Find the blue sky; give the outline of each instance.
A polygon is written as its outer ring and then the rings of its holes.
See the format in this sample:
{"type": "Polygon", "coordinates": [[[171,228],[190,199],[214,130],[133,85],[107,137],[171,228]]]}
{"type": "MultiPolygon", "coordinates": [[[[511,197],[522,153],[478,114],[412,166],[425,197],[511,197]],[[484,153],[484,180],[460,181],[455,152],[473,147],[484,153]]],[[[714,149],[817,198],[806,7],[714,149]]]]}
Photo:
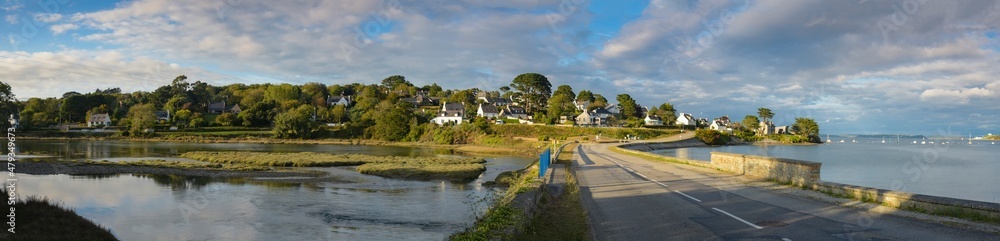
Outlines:
{"type": "Polygon", "coordinates": [[[1000,75],[997,32],[1000,24],[1000,3],[993,1],[932,2],[910,1],[788,1],[717,0],[585,1],[581,0],[443,1],[384,0],[380,1],[303,1],[287,2],[218,0],[52,1],[48,6],[35,1],[0,0],[3,40],[0,44],[0,79],[12,85],[18,98],[59,96],[68,91],[88,92],[98,88],[121,87],[126,91],[150,91],[180,75],[219,85],[234,83],[374,83],[389,75],[400,74],[419,85],[437,83],[448,88],[496,89],[523,72],[543,72],[554,85],[569,84],[577,91],[587,89],[609,97],[626,92],[646,106],[670,102],[680,111],[711,119],[725,114],[738,120],[764,106],[776,111],[778,124],[789,124],[797,117],[815,118],[825,134],[858,133],[981,135],[1000,132],[1000,75]]]}

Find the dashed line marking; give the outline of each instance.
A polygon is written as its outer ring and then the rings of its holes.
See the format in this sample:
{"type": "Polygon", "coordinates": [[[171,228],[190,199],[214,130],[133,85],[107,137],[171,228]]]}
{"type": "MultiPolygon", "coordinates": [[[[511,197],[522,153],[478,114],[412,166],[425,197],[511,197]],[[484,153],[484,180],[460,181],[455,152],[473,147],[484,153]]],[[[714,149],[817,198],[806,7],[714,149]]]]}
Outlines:
{"type": "Polygon", "coordinates": [[[763,227],[759,226],[745,220],[727,212],[717,208],[711,208],[716,211],[717,211],[746,224],[756,229],[763,229],[763,227]]]}
{"type": "Polygon", "coordinates": [[[697,202],[702,202],[702,201],[698,199],[688,195],[682,192],[676,190],[672,190],[675,192],[683,196],[693,200],[697,202]]]}

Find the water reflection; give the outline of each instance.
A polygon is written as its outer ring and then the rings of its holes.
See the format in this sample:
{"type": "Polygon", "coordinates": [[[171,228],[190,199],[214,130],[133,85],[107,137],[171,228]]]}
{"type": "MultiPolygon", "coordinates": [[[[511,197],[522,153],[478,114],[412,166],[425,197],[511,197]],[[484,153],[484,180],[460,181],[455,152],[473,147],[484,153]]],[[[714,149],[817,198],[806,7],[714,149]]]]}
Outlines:
{"type": "Polygon", "coordinates": [[[387,156],[422,156],[455,155],[454,150],[405,147],[383,146],[337,145],[301,144],[263,144],[241,143],[191,143],[155,142],[96,141],[84,140],[25,140],[18,143],[18,152],[23,154],[42,155],[60,159],[100,160],[106,158],[145,157],[164,158],[175,157],[188,151],[234,151],[293,152],[346,153],[365,154],[387,156]]]}

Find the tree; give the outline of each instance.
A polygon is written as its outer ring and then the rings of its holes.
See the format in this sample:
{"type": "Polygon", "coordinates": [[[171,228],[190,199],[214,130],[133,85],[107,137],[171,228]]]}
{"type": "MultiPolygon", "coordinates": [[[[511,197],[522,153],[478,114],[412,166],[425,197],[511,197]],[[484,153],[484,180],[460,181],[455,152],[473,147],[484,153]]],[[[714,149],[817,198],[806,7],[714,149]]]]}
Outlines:
{"type": "Polygon", "coordinates": [[[640,118],[640,114],[638,109],[637,109],[635,100],[631,98],[629,94],[620,94],[615,98],[621,106],[620,113],[624,119],[635,118],[640,118]]]}
{"type": "Polygon", "coordinates": [[[190,118],[191,118],[193,114],[190,110],[184,109],[179,111],[173,113],[173,115],[174,123],[189,124],[190,118]]]}
{"type": "Polygon", "coordinates": [[[557,87],[556,91],[553,92],[552,96],[554,97],[558,95],[564,95],[568,97],[570,101],[572,101],[576,98],[576,94],[572,90],[571,86],[567,85],[561,85],[557,87]]]}
{"type": "Polygon", "coordinates": [[[773,118],[774,114],[770,109],[761,107],[762,108],[758,108],[758,115],[762,121],[769,123],[771,122],[771,118],[773,118]]]}
{"type": "Polygon", "coordinates": [[[326,99],[329,94],[327,86],[321,83],[313,82],[304,84],[301,88],[302,94],[302,100],[306,103],[316,106],[326,106],[326,99]]]}
{"type": "Polygon", "coordinates": [[[559,94],[560,95],[555,95],[549,100],[548,105],[548,112],[547,116],[551,117],[552,120],[548,123],[551,123],[558,120],[560,116],[572,116],[576,110],[571,98],[567,95],[559,94]]]}
{"type": "Polygon", "coordinates": [[[664,122],[664,125],[673,125],[677,118],[676,110],[671,103],[664,103],[659,106],[658,110],[658,114],[664,122]]]}
{"type": "Polygon", "coordinates": [[[255,104],[239,113],[238,116],[244,126],[251,127],[263,127],[270,126],[271,123],[276,114],[274,110],[278,105],[273,101],[264,101],[255,104]]]}
{"type": "MultiPolygon", "coordinates": [[[[17,106],[17,101],[12,91],[11,86],[3,82],[0,82],[0,113],[4,118],[9,117],[13,114],[18,113],[17,106]]],[[[11,127],[11,123],[4,121],[2,127],[6,129],[11,127]]]]}
{"type": "Polygon", "coordinates": [[[817,123],[813,119],[809,118],[796,118],[796,122],[793,126],[793,130],[796,134],[805,138],[810,142],[820,142],[819,133],[820,129],[817,123]]]}
{"type": "Polygon", "coordinates": [[[279,114],[274,117],[274,127],[272,130],[273,135],[277,138],[307,138],[312,136],[318,128],[315,122],[311,121],[311,117],[313,109],[312,107],[303,105],[297,108],[286,111],[279,114]]]}
{"type": "Polygon", "coordinates": [[[510,85],[510,87],[517,91],[514,93],[514,97],[524,102],[527,111],[531,113],[536,111],[546,104],[551,94],[551,84],[545,76],[537,73],[526,73],[517,76],[510,85]]]}
{"type": "Polygon", "coordinates": [[[404,76],[400,75],[395,75],[382,79],[381,84],[385,87],[390,89],[396,87],[401,84],[404,84],[408,86],[412,86],[412,84],[406,80],[404,76]]]}
{"type": "Polygon", "coordinates": [[[150,134],[146,130],[153,127],[157,118],[155,114],[155,107],[151,104],[142,104],[131,107],[127,115],[127,119],[128,133],[132,136],[141,136],[150,134]]]}
{"type": "Polygon", "coordinates": [[[298,101],[301,96],[301,89],[297,86],[289,84],[281,84],[279,85],[272,85],[265,90],[264,95],[264,100],[266,101],[270,100],[278,103],[282,103],[293,100],[298,101]]]}
{"type": "Polygon", "coordinates": [[[221,114],[216,117],[215,121],[218,125],[225,126],[231,126],[236,119],[235,115],[231,113],[226,112],[221,114]]]}
{"type": "Polygon", "coordinates": [[[599,94],[595,94],[593,95],[594,99],[591,103],[587,108],[588,111],[598,108],[602,108],[607,107],[608,103],[606,98],[599,94]]]}
{"type": "Polygon", "coordinates": [[[386,141],[399,141],[405,139],[410,130],[410,121],[413,117],[412,112],[405,103],[394,104],[389,101],[381,101],[377,107],[380,111],[375,112],[374,119],[375,124],[367,128],[366,132],[374,139],[386,141]]]}
{"type": "Polygon", "coordinates": [[[594,95],[591,91],[587,90],[581,90],[574,100],[578,101],[582,101],[593,102],[595,99],[594,95]]]}
{"type": "Polygon", "coordinates": [[[757,116],[750,115],[746,115],[744,119],[742,121],[743,127],[753,131],[755,131],[760,128],[760,121],[757,116]]]}
{"type": "Polygon", "coordinates": [[[332,108],[330,115],[330,121],[337,123],[342,123],[345,119],[347,116],[347,110],[345,106],[343,105],[337,105],[332,108]]]}

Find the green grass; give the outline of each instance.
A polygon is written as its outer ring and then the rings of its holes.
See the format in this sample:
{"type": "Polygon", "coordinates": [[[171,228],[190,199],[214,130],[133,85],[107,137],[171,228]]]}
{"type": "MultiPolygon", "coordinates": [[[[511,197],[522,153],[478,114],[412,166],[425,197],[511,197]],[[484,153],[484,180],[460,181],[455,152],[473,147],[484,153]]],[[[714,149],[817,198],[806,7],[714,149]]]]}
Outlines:
{"type": "Polygon", "coordinates": [[[558,197],[553,197],[549,195],[544,195],[541,202],[546,204],[541,207],[539,215],[531,220],[529,224],[525,230],[515,235],[512,240],[586,240],[589,228],[587,225],[587,214],[581,202],[579,186],[575,176],[570,171],[567,165],[566,185],[566,189],[564,193],[558,197]]]}
{"type": "Polygon", "coordinates": [[[423,180],[428,179],[470,180],[478,178],[481,173],[486,170],[484,164],[444,164],[422,163],[414,163],[370,163],[361,165],[356,168],[359,173],[386,177],[423,180]]]}
{"type": "Polygon", "coordinates": [[[181,157],[202,161],[230,165],[240,165],[260,167],[314,167],[337,166],[358,166],[356,170],[360,173],[387,177],[425,180],[432,179],[466,180],[476,178],[486,169],[484,165],[485,160],[481,158],[457,158],[423,157],[379,156],[357,154],[338,154],[305,152],[297,153],[241,152],[207,152],[199,151],[183,153],[181,157]]]}
{"type": "Polygon", "coordinates": [[[513,206],[513,200],[520,194],[537,190],[539,185],[537,180],[538,170],[534,168],[528,168],[528,169],[514,173],[512,179],[514,180],[504,194],[496,200],[494,200],[493,207],[488,210],[484,216],[480,217],[473,226],[461,232],[454,234],[449,237],[450,240],[513,240],[513,234],[519,230],[523,230],[529,221],[529,217],[523,216],[523,211],[513,206]]]}
{"type": "MultiPolygon", "coordinates": [[[[4,218],[4,229],[0,234],[0,240],[118,240],[109,230],[78,215],[72,210],[50,202],[47,198],[30,197],[18,201],[13,205],[8,205],[6,201],[0,203],[0,209],[4,210],[4,216],[8,215],[12,207],[15,211],[15,233],[11,234],[5,229],[10,228],[5,222],[10,221],[8,217],[4,218]]],[[[0,193],[4,197],[9,196],[5,187],[0,193]]]]}

